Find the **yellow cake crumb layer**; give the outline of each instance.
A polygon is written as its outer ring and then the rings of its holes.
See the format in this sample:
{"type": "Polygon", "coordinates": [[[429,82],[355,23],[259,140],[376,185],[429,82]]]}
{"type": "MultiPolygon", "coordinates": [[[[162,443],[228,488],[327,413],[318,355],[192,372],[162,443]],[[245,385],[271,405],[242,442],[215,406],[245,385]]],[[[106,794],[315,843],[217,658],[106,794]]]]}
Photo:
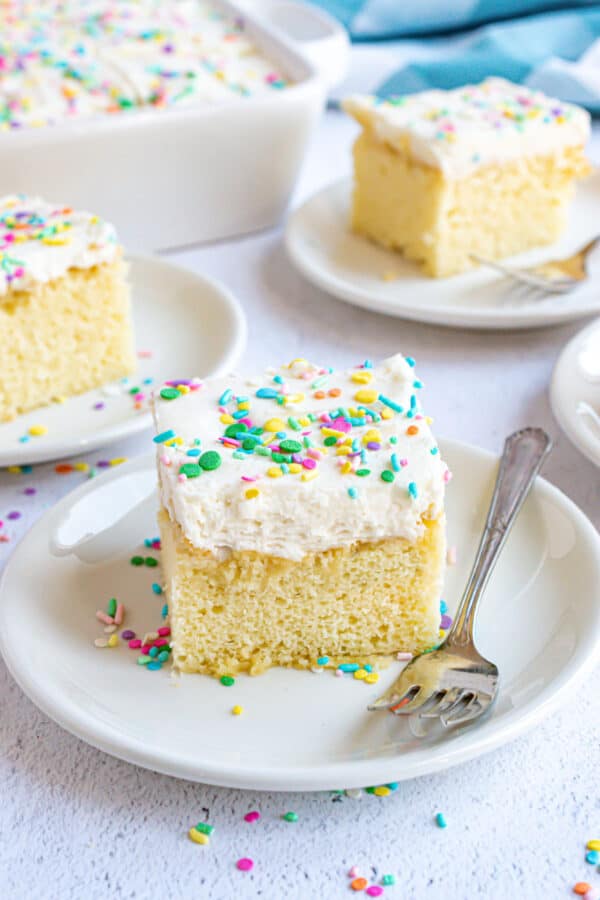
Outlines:
{"type": "Polygon", "coordinates": [[[68,273],[45,284],[37,283],[31,290],[10,292],[0,299],[0,421],[6,421],[20,414],[49,403],[57,397],[76,395],[131,373],[136,368],[129,305],[129,292],[125,277],[125,265],[121,259],[86,269],[71,269],[68,273]]]}
{"type": "Polygon", "coordinates": [[[164,573],[172,637],[174,666],[185,672],[201,672],[218,676],[243,672],[258,674],[273,666],[305,668],[315,665],[317,658],[327,654],[333,662],[354,661],[365,662],[374,657],[386,657],[398,651],[421,651],[439,641],[439,603],[445,559],[445,526],[443,517],[427,523],[422,537],[415,545],[404,539],[392,539],[311,553],[298,562],[248,551],[230,553],[223,561],[190,545],[163,509],[159,515],[164,573]]]}
{"type": "Polygon", "coordinates": [[[426,165],[411,157],[408,147],[391,147],[378,139],[367,128],[354,144],[354,186],[351,221],[353,230],[420,263],[425,273],[435,277],[444,277],[464,271],[474,265],[471,254],[498,259],[554,242],[565,228],[568,206],[573,194],[575,180],[591,172],[582,147],[570,147],[556,155],[522,158],[499,165],[482,166],[462,179],[447,179],[441,170],[426,165]]]}

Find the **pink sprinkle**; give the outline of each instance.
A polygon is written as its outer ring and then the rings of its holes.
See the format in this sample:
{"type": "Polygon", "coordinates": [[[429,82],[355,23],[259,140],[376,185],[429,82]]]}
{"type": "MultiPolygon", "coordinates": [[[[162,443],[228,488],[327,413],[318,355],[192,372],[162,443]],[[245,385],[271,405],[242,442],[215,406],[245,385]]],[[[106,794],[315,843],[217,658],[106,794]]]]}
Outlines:
{"type": "Polygon", "coordinates": [[[318,449],[314,448],[309,448],[307,451],[307,455],[313,459],[318,460],[321,458],[321,453],[318,449]]]}
{"type": "Polygon", "coordinates": [[[352,428],[351,424],[342,418],[338,418],[332,421],[332,425],[335,429],[343,432],[348,433],[352,428]]]}
{"type": "Polygon", "coordinates": [[[348,873],[348,877],[353,878],[357,878],[360,874],[360,869],[355,865],[349,869],[348,873]]]}
{"type": "Polygon", "coordinates": [[[141,649],[141,653],[146,655],[149,653],[150,647],[152,645],[146,644],[139,649],[141,649]]]}
{"type": "Polygon", "coordinates": [[[373,897],[379,897],[383,892],[383,887],[376,885],[372,885],[366,889],[366,895],[373,897]]]}
{"type": "Polygon", "coordinates": [[[24,273],[24,268],[22,267],[17,267],[14,271],[14,276],[18,278],[23,277],[24,273]]]}
{"type": "Polygon", "coordinates": [[[443,477],[444,483],[449,483],[452,478],[452,474],[450,470],[446,469],[443,477]]]}
{"type": "Polygon", "coordinates": [[[137,649],[141,648],[142,644],[141,638],[140,640],[136,638],[129,641],[128,645],[130,649],[137,649]]]}
{"type": "Polygon", "coordinates": [[[451,566],[455,565],[457,561],[457,549],[455,545],[451,545],[453,546],[448,547],[447,554],[447,564],[451,566]]]}
{"type": "Polygon", "coordinates": [[[145,395],[142,393],[138,393],[134,395],[134,401],[139,402],[143,401],[145,399],[145,395]]]}
{"type": "Polygon", "coordinates": [[[396,659],[400,661],[408,661],[412,659],[412,654],[409,652],[398,652],[396,656],[396,659]]]}
{"type": "Polygon", "coordinates": [[[102,622],[103,624],[108,625],[114,624],[115,620],[110,616],[101,610],[96,611],[96,617],[98,621],[102,622]]]}
{"type": "Polygon", "coordinates": [[[247,476],[243,475],[240,479],[246,482],[254,482],[258,479],[257,478],[256,476],[247,476]]]}
{"type": "Polygon", "coordinates": [[[171,464],[171,460],[167,455],[163,455],[162,457],[161,455],[161,462],[166,466],[170,466],[171,464]]]}
{"type": "Polygon", "coordinates": [[[249,871],[253,868],[254,864],[253,860],[249,858],[240,858],[236,864],[238,869],[242,871],[249,871]]]}
{"type": "Polygon", "coordinates": [[[220,438],[221,442],[230,446],[240,447],[242,442],[238,440],[233,438],[225,437],[227,438],[220,438]]]}
{"type": "Polygon", "coordinates": [[[251,823],[256,821],[260,819],[260,813],[257,811],[249,811],[244,817],[244,821],[251,823]]]}
{"type": "Polygon", "coordinates": [[[118,603],[114,618],[114,623],[120,626],[123,621],[125,610],[123,603],[118,603]]]}
{"type": "Polygon", "coordinates": [[[151,350],[138,350],[137,353],[138,358],[148,358],[152,357],[153,353],[151,350]]]}
{"type": "Polygon", "coordinates": [[[408,461],[406,458],[402,458],[401,460],[400,458],[400,464],[402,467],[406,467],[408,465],[408,461]]]}
{"type": "Polygon", "coordinates": [[[162,626],[157,629],[157,634],[162,637],[163,637],[167,636],[171,634],[171,630],[169,626],[162,626]]]}
{"type": "Polygon", "coordinates": [[[328,413],[322,413],[319,417],[320,421],[324,422],[325,423],[330,424],[332,420],[331,419],[328,413]]]}
{"type": "Polygon", "coordinates": [[[243,418],[239,420],[238,420],[237,424],[245,424],[248,428],[252,428],[252,423],[250,419],[248,418],[243,418]]]}
{"type": "Polygon", "coordinates": [[[342,677],[344,673],[343,672],[341,669],[337,668],[336,668],[335,672],[335,676],[338,677],[342,677]]]}
{"type": "Polygon", "coordinates": [[[314,459],[309,458],[305,458],[302,462],[303,467],[307,469],[313,469],[316,467],[316,463],[314,459]]]}
{"type": "Polygon", "coordinates": [[[159,638],[154,641],[153,642],[153,646],[160,647],[166,645],[168,642],[166,638],[159,638]]]}
{"type": "Polygon", "coordinates": [[[187,475],[186,477],[185,473],[180,473],[177,478],[178,482],[182,483],[186,481],[187,479],[187,475]]]}

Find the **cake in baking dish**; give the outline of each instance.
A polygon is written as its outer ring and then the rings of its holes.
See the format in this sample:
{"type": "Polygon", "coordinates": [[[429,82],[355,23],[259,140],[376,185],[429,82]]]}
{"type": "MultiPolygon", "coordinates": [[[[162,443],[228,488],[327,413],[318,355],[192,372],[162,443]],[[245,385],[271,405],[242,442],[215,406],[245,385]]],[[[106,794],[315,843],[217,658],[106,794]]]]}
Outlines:
{"type": "Polygon", "coordinates": [[[418,399],[421,387],[410,359],[395,355],[376,368],[368,361],[347,371],[335,372],[300,359],[255,378],[232,376],[205,382],[172,382],[158,391],[154,399],[160,503],[159,522],[175,664],[180,670],[224,675],[245,671],[256,674],[272,666],[311,667],[326,655],[331,665],[345,661],[377,659],[397,651],[422,651],[439,640],[439,604],[445,557],[444,486],[449,475],[418,399]]]}
{"type": "Polygon", "coordinates": [[[13,0],[0,5],[0,131],[59,124],[100,115],[126,115],[141,109],[166,110],[227,103],[248,97],[267,96],[290,85],[290,77],[256,45],[243,20],[225,7],[202,0],[48,0],[33,3],[29,0],[13,0]]]}
{"type": "Polygon", "coordinates": [[[129,296],[122,253],[113,227],[96,216],[34,198],[19,195],[0,198],[0,422],[59,398],[80,393],[132,372],[135,366],[129,296]]]}
{"type": "Polygon", "coordinates": [[[472,254],[498,259],[555,241],[563,231],[576,180],[590,172],[584,149],[590,128],[587,111],[499,78],[490,78],[481,83],[447,91],[433,90],[383,101],[371,96],[355,96],[344,100],[344,109],[360,123],[363,129],[354,146],[354,187],[351,218],[353,230],[420,263],[425,273],[439,278],[466,270],[474,265],[472,254]]]}

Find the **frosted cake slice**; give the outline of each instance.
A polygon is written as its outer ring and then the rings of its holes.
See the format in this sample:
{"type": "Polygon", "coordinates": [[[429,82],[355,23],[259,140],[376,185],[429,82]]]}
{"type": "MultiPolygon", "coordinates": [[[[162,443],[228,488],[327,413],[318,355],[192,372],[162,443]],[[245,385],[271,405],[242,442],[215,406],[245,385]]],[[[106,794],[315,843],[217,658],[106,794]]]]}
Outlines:
{"type": "Polygon", "coordinates": [[[354,146],[354,188],[351,219],[353,230],[420,263],[427,274],[438,277],[451,275],[473,267],[472,253],[495,260],[555,241],[562,233],[576,180],[591,172],[583,150],[591,128],[587,111],[499,78],[490,78],[479,84],[448,91],[433,90],[383,101],[368,95],[347,98],[342,106],[364,127],[354,146]]]}
{"type": "Polygon", "coordinates": [[[57,399],[81,393],[132,372],[135,366],[129,296],[121,250],[113,227],[92,214],[52,204],[40,199],[19,196],[0,197],[0,422],[57,399]]]}
{"type": "Polygon", "coordinates": [[[256,674],[272,666],[310,667],[325,656],[331,662],[366,660],[402,651],[421,651],[439,641],[439,607],[445,555],[444,488],[449,475],[418,399],[421,387],[411,361],[397,354],[375,369],[369,361],[348,371],[334,372],[300,359],[255,378],[231,376],[206,382],[175,382],[164,386],[154,396],[163,570],[172,632],[174,664],[183,671],[222,675],[245,671],[256,674]]]}

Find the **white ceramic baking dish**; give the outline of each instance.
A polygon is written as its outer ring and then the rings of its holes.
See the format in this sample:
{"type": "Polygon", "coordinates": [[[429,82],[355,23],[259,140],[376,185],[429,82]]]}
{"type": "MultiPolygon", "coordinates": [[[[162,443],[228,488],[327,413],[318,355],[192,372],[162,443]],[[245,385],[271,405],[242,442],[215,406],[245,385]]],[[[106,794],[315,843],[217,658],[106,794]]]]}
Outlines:
{"type": "Polygon", "coordinates": [[[283,90],[222,105],[182,109],[146,110],[0,134],[0,194],[22,192],[93,211],[114,223],[128,250],[158,250],[245,233],[274,224],[282,216],[294,184],[312,130],[321,112],[328,86],[343,77],[349,47],[345,33],[333,19],[312,6],[286,0],[254,0],[240,3],[214,0],[215,5],[245,20],[247,31],[256,44],[296,82],[283,90]]]}

